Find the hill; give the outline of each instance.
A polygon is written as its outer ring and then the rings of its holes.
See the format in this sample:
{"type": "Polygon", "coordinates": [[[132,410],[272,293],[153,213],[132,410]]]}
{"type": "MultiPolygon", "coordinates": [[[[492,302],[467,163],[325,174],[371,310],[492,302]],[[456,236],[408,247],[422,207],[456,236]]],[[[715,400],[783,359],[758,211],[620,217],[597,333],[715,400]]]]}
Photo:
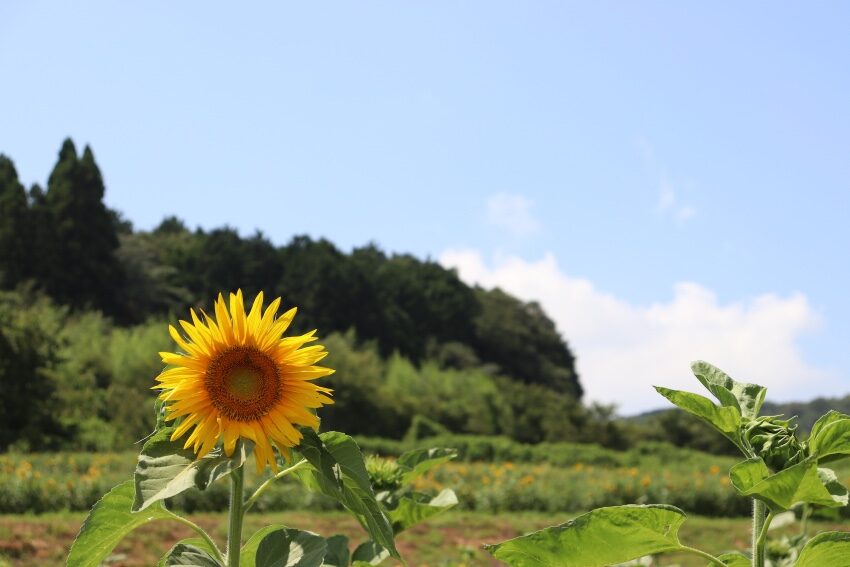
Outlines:
{"type": "Polygon", "coordinates": [[[7,394],[0,405],[0,448],[43,449],[47,448],[108,449],[139,439],[150,429],[149,387],[161,364],[155,353],[170,348],[165,323],[186,317],[190,308],[208,309],[217,295],[241,288],[249,300],[261,290],[269,297],[283,297],[282,309],[299,308],[292,330],[301,332],[316,328],[332,354],[328,362],[339,371],[329,382],[337,391],[337,403],[322,416],[328,424],[355,433],[401,438],[413,425],[425,423],[458,432],[508,436],[526,442],[588,439],[606,443],[607,416],[581,406],[582,391],[571,350],[539,304],[521,301],[501,290],[470,287],[439,263],[407,254],[387,254],[372,243],[345,253],[328,240],[297,236],[283,246],[274,245],[259,231],[248,237],[227,226],[211,230],[191,229],[173,215],[150,231],[135,230],[122,214],[104,205],[105,184],[91,148],[78,152],[71,139],[64,141],[45,187],[23,188],[11,158],[0,155],[0,377],[7,394]]]}

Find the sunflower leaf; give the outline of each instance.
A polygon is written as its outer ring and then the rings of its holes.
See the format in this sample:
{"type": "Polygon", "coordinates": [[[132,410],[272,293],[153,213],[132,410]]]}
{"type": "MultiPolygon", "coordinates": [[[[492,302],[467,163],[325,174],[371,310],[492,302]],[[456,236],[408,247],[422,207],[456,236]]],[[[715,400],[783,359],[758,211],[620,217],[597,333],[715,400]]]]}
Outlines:
{"type": "Polygon", "coordinates": [[[787,510],[796,503],[802,502],[829,507],[844,507],[848,501],[847,489],[838,482],[833,471],[829,469],[818,469],[816,458],[810,457],[773,475],[761,458],[748,459],[734,466],[730,472],[731,483],[741,495],[748,496],[764,501],[775,512],[787,510]]]}
{"type": "Polygon", "coordinates": [[[240,441],[232,457],[226,457],[220,449],[215,449],[199,460],[191,450],[183,449],[181,440],[170,441],[175,426],[169,426],[157,430],[153,436],[147,440],[139,456],[134,475],[135,489],[135,497],[132,510],[137,511],[143,510],[155,502],[174,496],[190,488],[204,489],[210,484],[243,464],[250,452],[250,445],[240,441]]]}
{"type": "Polygon", "coordinates": [[[832,410],[817,420],[812,429],[809,441],[809,448],[812,454],[816,454],[821,461],[832,461],[850,456],[850,416],[832,410]]]}
{"type": "Polygon", "coordinates": [[[318,435],[311,428],[302,428],[303,439],[295,449],[312,465],[311,469],[302,471],[298,476],[309,489],[318,491],[337,500],[355,516],[373,540],[388,551],[394,557],[401,559],[395,547],[392,524],[375,497],[360,449],[351,436],[338,432],[328,432],[318,435]]]}
{"type": "Polygon", "coordinates": [[[685,514],[677,508],[665,505],[627,505],[600,508],[580,516],[564,524],[547,528],[494,545],[485,545],[485,549],[496,558],[514,567],[534,567],[542,565],[580,565],[586,567],[602,567],[613,564],[626,562],[643,556],[667,552],[681,551],[683,547],[678,539],[678,531],[685,519],[685,514]]]}
{"type": "Polygon", "coordinates": [[[200,539],[183,540],[177,543],[172,548],[160,561],[157,567],[187,566],[198,567],[222,567],[222,565],[211,553],[208,544],[200,539]]]}
{"type": "Polygon", "coordinates": [[[419,449],[406,452],[401,455],[397,460],[397,465],[405,470],[402,478],[402,482],[407,484],[431,469],[439,465],[457,457],[457,450],[452,448],[430,448],[428,449],[419,449]]]}
{"type": "Polygon", "coordinates": [[[363,565],[377,565],[390,556],[388,551],[373,541],[369,541],[361,544],[354,551],[351,558],[352,562],[352,566],[363,565]]]}
{"type": "Polygon", "coordinates": [[[850,532],[824,532],[815,536],[807,542],[801,551],[797,561],[794,567],[820,567],[824,566],[837,567],[850,567],[850,532]]]}
{"type": "Polygon", "coordinates": [[[349,541],[347,537],[343,535],[335,535],[326,539],[326,544],[327,548],[323,562],[323,566],[328,567],[348,567],[350,558],[350,554],[348,546],[349,541]]]}
{"type": "Polygon", "coordinates": [[[743,449],[740,433],[742,418],[739,408],[735,406],[717,406],[710,399],[694,393],[655,386],[656,391],[681,409],[697,417],[713,427],[738,447],[743,449]]]}
{"type": "Polygon", "coordinates": [[[172,518],[170,514],[160,502],[155,503],[142,512],[131,512],[134,492],[134,482],[129,480],[112,489],[97,502],[88,515],[71,547],[66,563],[66,567],[98,567],[125,535],[136,528],[150,521],[172,518]]]}
{"type": "Polygon", "coordinates": [[[287,528],[281,525],[272,525],[261,529],[252,536],[241,549],[240,556],[241,564],[245,567],[320,567],[323,563],[327,549],[326,540],[315,533],[287,528]]]}
{"type": "Polygon", "coordinates": [[[694,361],[691,366],[692,371],[696,377],[718,400],[725,407],[736,407],[744,418],[752,419],[757,416],[765,399],[767,388],[756,384],[742,383],[734,380],[718,368],[704,361],[694,361]]]}
{"type": "Polygon", "coordinates": [[[458,500],[453,490],[446,488],[436,496],[432,497],[426,494],[415,492],[402,496],[393,509],[389,511],[389,516],[396,534],[432,517],[440,514],[452,508],[458,504],[458,500]]]}

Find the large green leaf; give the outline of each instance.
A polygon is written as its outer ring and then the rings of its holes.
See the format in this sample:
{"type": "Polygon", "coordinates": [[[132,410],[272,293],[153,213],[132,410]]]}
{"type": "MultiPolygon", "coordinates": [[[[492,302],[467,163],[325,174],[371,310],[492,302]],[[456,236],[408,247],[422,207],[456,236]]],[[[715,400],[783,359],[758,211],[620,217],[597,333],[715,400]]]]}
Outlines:
{"type": "Polygon", "coordinates": [[[150,521],[171,518],[170,514],[160,503],[156,503],[143,511],[135,513],[131,512],[134,494],[134,481],[127,481],[112,489],[95,504],[82,526],[70,550],[66,563],[67,567],[97,567],[101,562],[127,534],[136,528],[150,521]]]}
{"type": "Polygon", "coordinates": [[[180,541],[158,562],[158,567],[186,566],[199,567],[223,567],[221,563],[214,558],[205,541],[198,539],[180,541]]]}
{"type": "Polygon", "coordinates": [[[847,490],[836,481],[834,473],[828,469],[818,470],[816,458],[810,457],[805,460],[773,475],[761,458],[748,459],[734,466],[729,473],[733,485],[742,495],[754,497],[767,503],[774,512],[784,511],[792,507],[795,503],[802,502],[830,507],[839,507],[847,504],[847,490]]]}
{"type": "Polygon", "coordinates": [[[807,542],[801,551],[794,567],[850,567],[850,532],[824,532],[817,535],[807,542]]]}
{"type": "Polygon", "coordinates": [[[243,567],[321,567],[327,550],[325,539],[313,533],[289,528],[279,525],[272,525],[264,528],[255,533],[242,548],[240,554],[240,560],[243,567]]]}
{"type": "Polygon", "coordinates": [[[348,567],[350,558],[350,554],[348,546],[349,542],[347,537],[343,535],[335,535],[326,539],[327,550],[323,562],[323,566],[328,567],[348,567]]]}
{"type": "Polygon", "coordinates": [[[414,492],[403,496],[398,500],[396,505],[388,514],[396,534],[432,517],[442,513],[457,505],[458,500],[453,490],[447,488],[434,497],[421,493],[414,492]]]}
{"type": "Polygon", "coordinates": [[[655,386],[656,390],[676,406],[701,419],[716,429],[741,449],[740,428],[742,420],[741,414],[737,406],[717,406],[709,399],[698,394],[655,386]]]}
{"type": "Polygon", "coordinates": [[[685,514],[677,508],[664,505],[627,505],[596,509],[564,524],[548,528],[498,544],[484,546],[494,557],[515,567],[556,567],[563,566],[602,567],[657,553],[680,551],[684,548],[678,541],[678,531],[685,518],[685,514]]]}
{"type": "Polygon", "coordinates": [[[372,541],[367,541],[358,546],[353,553],[351,558],[353,567],[360,565],[378,565],[387,558],[390,557],[390,553],[384,548],[372,541]]]}
{"type": "Polygon", "coordinates": [[[815,455],[821,460],[835,460],[843,457],[850,456],[850,416],[832,410],[818,419],[814,425],[808,443],[810,452],[815,455]]]}
{"type": "Polygon", "coordinates": [[[408,484],[418,477],[435,467],[457,457],[457,450],[450,448],[431,448],[427,449],[418,449],[403,453],[397,460],[397,465],[405,471],[402,477],[402,483],[408,484]]]}
{"type": "Polygon", "coordinates": [[[695,361],[690,367],[697,378],[718,400],[722,406],[734,407],[738,408],[742,416],[748,418],[756,417],[764,401],[766,393],[766,388],[756,384],[743,383],[735,381],[721,370],[704,361],[695,361]]]}
{"type": "Polygon", "coordinates": [[[190,488],[196,487],[202,489],[244,463],[249,451],[248,445],[240,441],[232,457],[226,457],[220,449],[216,449],[199,460],[191,450],[182,449],[182,440],[170,441],[174,429],[173,425],[158,430],[145,444],[139,456],[134,476],[136,489],[133,510],[137,511],[145,509],[153,503],[176,495],[190,488]]]}
{"type": "Polygon", "coordinates": [[[337,432],[327,432],[319,436],[312,429],[302,428],[303,439],[296,449],[312,465],[312,469],[301,471],[298,475],[307,486],[337,500],[354,515],[375,542],[388,550],[393,557],[400,558],[394,542],[394,534],[391,523],[376,499],[372,489],[361,451],[354,440],[348,435],[337,432]]]}

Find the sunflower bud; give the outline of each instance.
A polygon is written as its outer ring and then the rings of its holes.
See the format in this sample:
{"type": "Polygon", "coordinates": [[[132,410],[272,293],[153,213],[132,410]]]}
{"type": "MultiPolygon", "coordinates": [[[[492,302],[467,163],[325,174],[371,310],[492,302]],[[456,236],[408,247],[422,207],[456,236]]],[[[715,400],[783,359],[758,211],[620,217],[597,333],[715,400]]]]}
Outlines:
{"type": "Polygon", "coordinates": [[[770,469],[777,472],[800,462],[808,456],[808,450],[805,444],[798,440],[795,433],[797,425],[791,425],[791,421],[778,419],[778,416],[761,416],[746,423],[743,427],[742,438],[746,446],[754,456],[761,457],[770,469]]]}
{"type": "Polygon", "coordinates": [[[399,467],[395,460],[383,458],[375,455],[371,455],[366,458],[365,464],[373,489],[377,492],[398,490],[402,485],[403,470],[399,467]]]}

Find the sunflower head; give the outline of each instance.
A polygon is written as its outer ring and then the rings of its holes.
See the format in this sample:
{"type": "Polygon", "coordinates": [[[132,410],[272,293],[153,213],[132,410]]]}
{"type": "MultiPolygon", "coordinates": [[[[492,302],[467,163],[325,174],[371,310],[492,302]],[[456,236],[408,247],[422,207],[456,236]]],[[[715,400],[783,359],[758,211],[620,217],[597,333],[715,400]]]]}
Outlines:
{"type": "Polygon", "coordinates": [[[181,419],[172,436],[173,441],[189,433],[183,448],[191,446],[198,457],[205,455],[221,441],[226,455],[231,457],[240,438],[253,440],[258,473],[268,464],[276,471],[277,465],[272,444],[284,455],[302,439],[295,425],[318,427],[319,421],[313,410],[331,402],[330,389],[314,384],[315,379],[332,374],[334,370],[315,365],[328,354],[322,345],[304,346],[316,340],[315,330],[303,335],[283,337],[295,314],[294,308],[277,317],[281,299],[277,298],[263,310],[263,292],[259,293],[247,313],[241,291],[229,295],[229,306],[221,294],[215,303],[214,318],[201,311],[202,318],[190,309],[191,322],[179,321],[183,334],[172,325],[168,328],[181,353],[159,353],[167,367],[157,378],[160,398],[166,402],[166,421],[181,419]]]}

